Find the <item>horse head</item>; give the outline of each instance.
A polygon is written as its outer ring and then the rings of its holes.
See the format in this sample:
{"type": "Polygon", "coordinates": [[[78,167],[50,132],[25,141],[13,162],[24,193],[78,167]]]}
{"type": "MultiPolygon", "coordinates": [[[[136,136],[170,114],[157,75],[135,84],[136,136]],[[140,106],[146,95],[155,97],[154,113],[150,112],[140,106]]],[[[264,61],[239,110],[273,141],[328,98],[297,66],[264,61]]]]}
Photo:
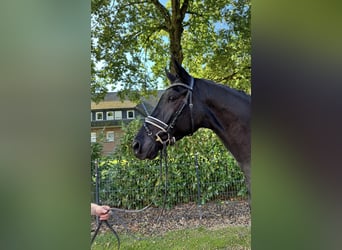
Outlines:
{"type": "Polygon", "coordinates": [[[154,159],[162,148],[175,143],[175,141],[180,139],[187,135],[192,134],[195,129],[192,107],[193,107],[193,102],[192,98],[194,86],[194,78],[190,76],[182,66],[175,60],[173,60],[174,66],[175,64],[176,76],[166,71],[166,75],[171,84],[164,92],[150,116],[146,117],[143,125],[138,132],[134,140],[132,145],[134,153],[139,159],[154,159]]]}

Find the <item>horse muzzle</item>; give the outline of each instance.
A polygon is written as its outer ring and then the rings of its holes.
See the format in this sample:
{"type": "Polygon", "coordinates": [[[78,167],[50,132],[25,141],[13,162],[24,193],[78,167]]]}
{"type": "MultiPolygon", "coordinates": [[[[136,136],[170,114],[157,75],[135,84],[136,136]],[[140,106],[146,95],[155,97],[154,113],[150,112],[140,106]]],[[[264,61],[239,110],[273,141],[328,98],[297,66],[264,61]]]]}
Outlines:
{"type": "Polygon", "coordinates": [[[156,143],[155,143],[149,146],[151,147],[146,147],[146,145],[142,145],[144,144],[137,139],[133,141],[132,146],[133,151],[135,156],[139,159],[141,160],[148,159],[153,159],[157,157],[159,149],[161,149],[157,146],[160,144],[156,143]]]}

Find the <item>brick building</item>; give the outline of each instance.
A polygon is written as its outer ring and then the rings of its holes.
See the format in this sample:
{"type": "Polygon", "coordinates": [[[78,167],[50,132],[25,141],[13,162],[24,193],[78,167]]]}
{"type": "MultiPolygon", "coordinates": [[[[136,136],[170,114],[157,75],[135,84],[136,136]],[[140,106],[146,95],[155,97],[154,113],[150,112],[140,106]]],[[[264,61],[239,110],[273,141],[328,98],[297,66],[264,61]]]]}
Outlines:
{"type": "Polygon", "coordinates": [[[140,103],[137,104],[128,100],[121,101],[116,92],[109,92],[100,103],[91,102],[91,142],[103,142],[103,154],[107,155],[112,153],[118,145],[123,132],[121,128],[123,124],[126,124],[135,119],[143,119],[146,115],[146,111],[150,113],[153,109],[162,93],[162,91],[158,91],[157,97],[153,97],[144,100],[140,103]]]}

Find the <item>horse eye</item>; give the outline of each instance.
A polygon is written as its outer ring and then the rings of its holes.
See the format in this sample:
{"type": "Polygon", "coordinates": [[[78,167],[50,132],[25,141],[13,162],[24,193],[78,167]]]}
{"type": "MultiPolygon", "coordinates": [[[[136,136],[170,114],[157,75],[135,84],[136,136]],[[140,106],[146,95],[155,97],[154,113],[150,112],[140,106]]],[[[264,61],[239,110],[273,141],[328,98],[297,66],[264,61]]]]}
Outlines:
{"type": "Polygon", "coordinates": [[[174,101],[175,99],[175,97],[173,96],[169,96],[168,100],[170,101],[174,101]]]}

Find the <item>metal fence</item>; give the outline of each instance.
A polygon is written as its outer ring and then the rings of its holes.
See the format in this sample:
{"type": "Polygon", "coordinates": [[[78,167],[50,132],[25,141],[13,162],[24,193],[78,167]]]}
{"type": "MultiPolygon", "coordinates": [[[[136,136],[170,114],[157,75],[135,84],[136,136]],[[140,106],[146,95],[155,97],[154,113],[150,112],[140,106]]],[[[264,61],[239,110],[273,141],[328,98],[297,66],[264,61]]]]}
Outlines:
{"type": "Polygon", "coordinates": [[[237,166],[233,168],[228,166],[218,166],[218,170],[209,173],[204,171],[203,166],[203,159],[199,164],[196,156],[180,166],[169,164],[167,178],[165,175],[165,166],[161,166],[158,161],[143,161],[139,167],[129,168],[127,163],[116,162],[111,164],[104,162],[93,162],[92,189],[91,195],[92,201],[101,204],[107,204],[113,207],[128,209],[139,209],[150,204],[157,207],[161,207],[165,202],[167,207],[171,208],[177,205],[191,202],[202,205],[208,202],[217,201],[247,200],[247,191],[242,173],[237,166]]]}

